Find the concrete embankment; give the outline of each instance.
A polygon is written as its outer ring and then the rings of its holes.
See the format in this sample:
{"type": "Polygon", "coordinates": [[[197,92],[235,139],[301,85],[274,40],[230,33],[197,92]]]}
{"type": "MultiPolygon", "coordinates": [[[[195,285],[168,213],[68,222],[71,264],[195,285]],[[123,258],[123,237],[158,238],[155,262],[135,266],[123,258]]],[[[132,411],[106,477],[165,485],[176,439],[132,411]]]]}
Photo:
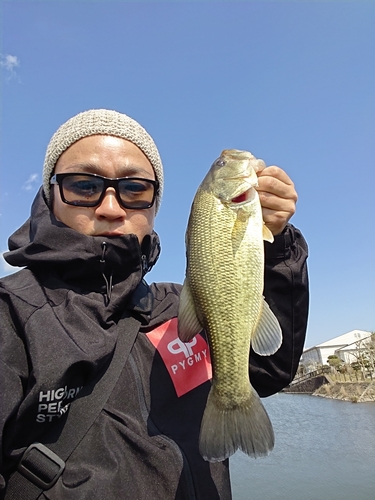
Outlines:
{"type": "Polygon", "coordinates": [[[337,382],[330,384],[325,384],[318,388],[313,394],[314,395],[328,398],[354,402],[375,402],[375,383],[345,382],[337,382]]]}
{"type": "Polygon", "coordinates": [[[308,394],[312,394],[322,386],[329,383],[329,381],[325,375],[320,375],[315,377],[314,377],[303,380],[297,383],[293,382],[289,387],[285,388],[283,392],[293,393],[308,394]]]}
{"type": "Polygon", "coordinates": [[[375,402],[375,382],[338,382],[334,381],[327,375],[321,375],[305,380],[298,383],[293,383],[282,392],[301,394],[310,394],[316,396],[353,402],[375,402]]]}

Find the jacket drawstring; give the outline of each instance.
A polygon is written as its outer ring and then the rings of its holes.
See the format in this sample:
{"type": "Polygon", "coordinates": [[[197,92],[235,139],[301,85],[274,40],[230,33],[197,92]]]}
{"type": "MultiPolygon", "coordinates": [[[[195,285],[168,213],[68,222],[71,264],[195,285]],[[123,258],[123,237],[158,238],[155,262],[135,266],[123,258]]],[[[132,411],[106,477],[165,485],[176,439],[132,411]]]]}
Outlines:
{"type": "Polygon", "coordinates": [[[112,287],[113,275],[113,271],[110,273],[109,280],[105,274],[106,261],[105,260],[105,255],[107,248],[107,244],[106,242],[102,242],[102,254],[100,262],[100,264],[102,275],[105,281],[106,287],[105,305],[107,306],[109,304],[111,297],[112,290],[113,286],[112,287]]]}

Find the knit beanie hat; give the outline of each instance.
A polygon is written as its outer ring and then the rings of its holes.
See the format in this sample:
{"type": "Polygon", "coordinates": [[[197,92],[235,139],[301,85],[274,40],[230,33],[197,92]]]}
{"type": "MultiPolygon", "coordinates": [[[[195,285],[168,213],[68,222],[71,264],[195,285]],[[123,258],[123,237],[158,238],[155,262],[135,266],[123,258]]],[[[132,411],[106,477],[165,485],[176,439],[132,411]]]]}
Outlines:
{"type": "Polygon", "coordinates": [[[51,138],[47,148],[43,169],[43,188],[48,203],[50,203],[50,181],[57,161],[62,153],[78,140],[85,137],[93,135],[109,135],[125,139],[136,145],[146,156],[149,160],[155,172],[155,176],[159,183],[159,189],[155,203],[157,212],[160,206],[164,183],[162,162],[157,148],[152,138],[142,126],[133,119],[126,115],[113,110],[99,109],[93,109],[81,113],[71,118],[60,127],[51,138]]]}

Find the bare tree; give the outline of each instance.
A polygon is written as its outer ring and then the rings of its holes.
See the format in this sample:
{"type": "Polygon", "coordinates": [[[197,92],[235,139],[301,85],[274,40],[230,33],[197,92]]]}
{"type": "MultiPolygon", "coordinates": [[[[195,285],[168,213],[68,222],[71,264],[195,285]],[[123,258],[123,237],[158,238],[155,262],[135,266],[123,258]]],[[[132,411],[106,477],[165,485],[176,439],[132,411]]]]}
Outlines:
{"type": "Polygon", "coordinates": [[[356,360],[350,364],[356,370],[361,370],[364,374],[367,370],[371,377],[371,379],[375,368],[375,334],[373,331],[370,336],[364,339],[359,340],[355,344],[355,349],[351,353],[356,360]]]}

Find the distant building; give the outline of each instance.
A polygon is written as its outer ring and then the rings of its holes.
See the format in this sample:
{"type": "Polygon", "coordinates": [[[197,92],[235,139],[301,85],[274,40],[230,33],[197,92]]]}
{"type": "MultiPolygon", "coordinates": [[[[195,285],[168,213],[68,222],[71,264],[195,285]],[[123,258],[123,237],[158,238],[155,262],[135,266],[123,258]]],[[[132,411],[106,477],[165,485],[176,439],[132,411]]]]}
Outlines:
{"type": "Polygon", "coordinates": [[[301,358],[300,365],[316,367],[318,365],[328,364],[328,357],[332,355],[338,356],[345,362],[351,363],[354,359],[353,352],[358,349],[357,345],[358,341],[362,340],[371,336],[371,331],[353,330],[347,333],[313,347],[304,350],[301,358]]]}

